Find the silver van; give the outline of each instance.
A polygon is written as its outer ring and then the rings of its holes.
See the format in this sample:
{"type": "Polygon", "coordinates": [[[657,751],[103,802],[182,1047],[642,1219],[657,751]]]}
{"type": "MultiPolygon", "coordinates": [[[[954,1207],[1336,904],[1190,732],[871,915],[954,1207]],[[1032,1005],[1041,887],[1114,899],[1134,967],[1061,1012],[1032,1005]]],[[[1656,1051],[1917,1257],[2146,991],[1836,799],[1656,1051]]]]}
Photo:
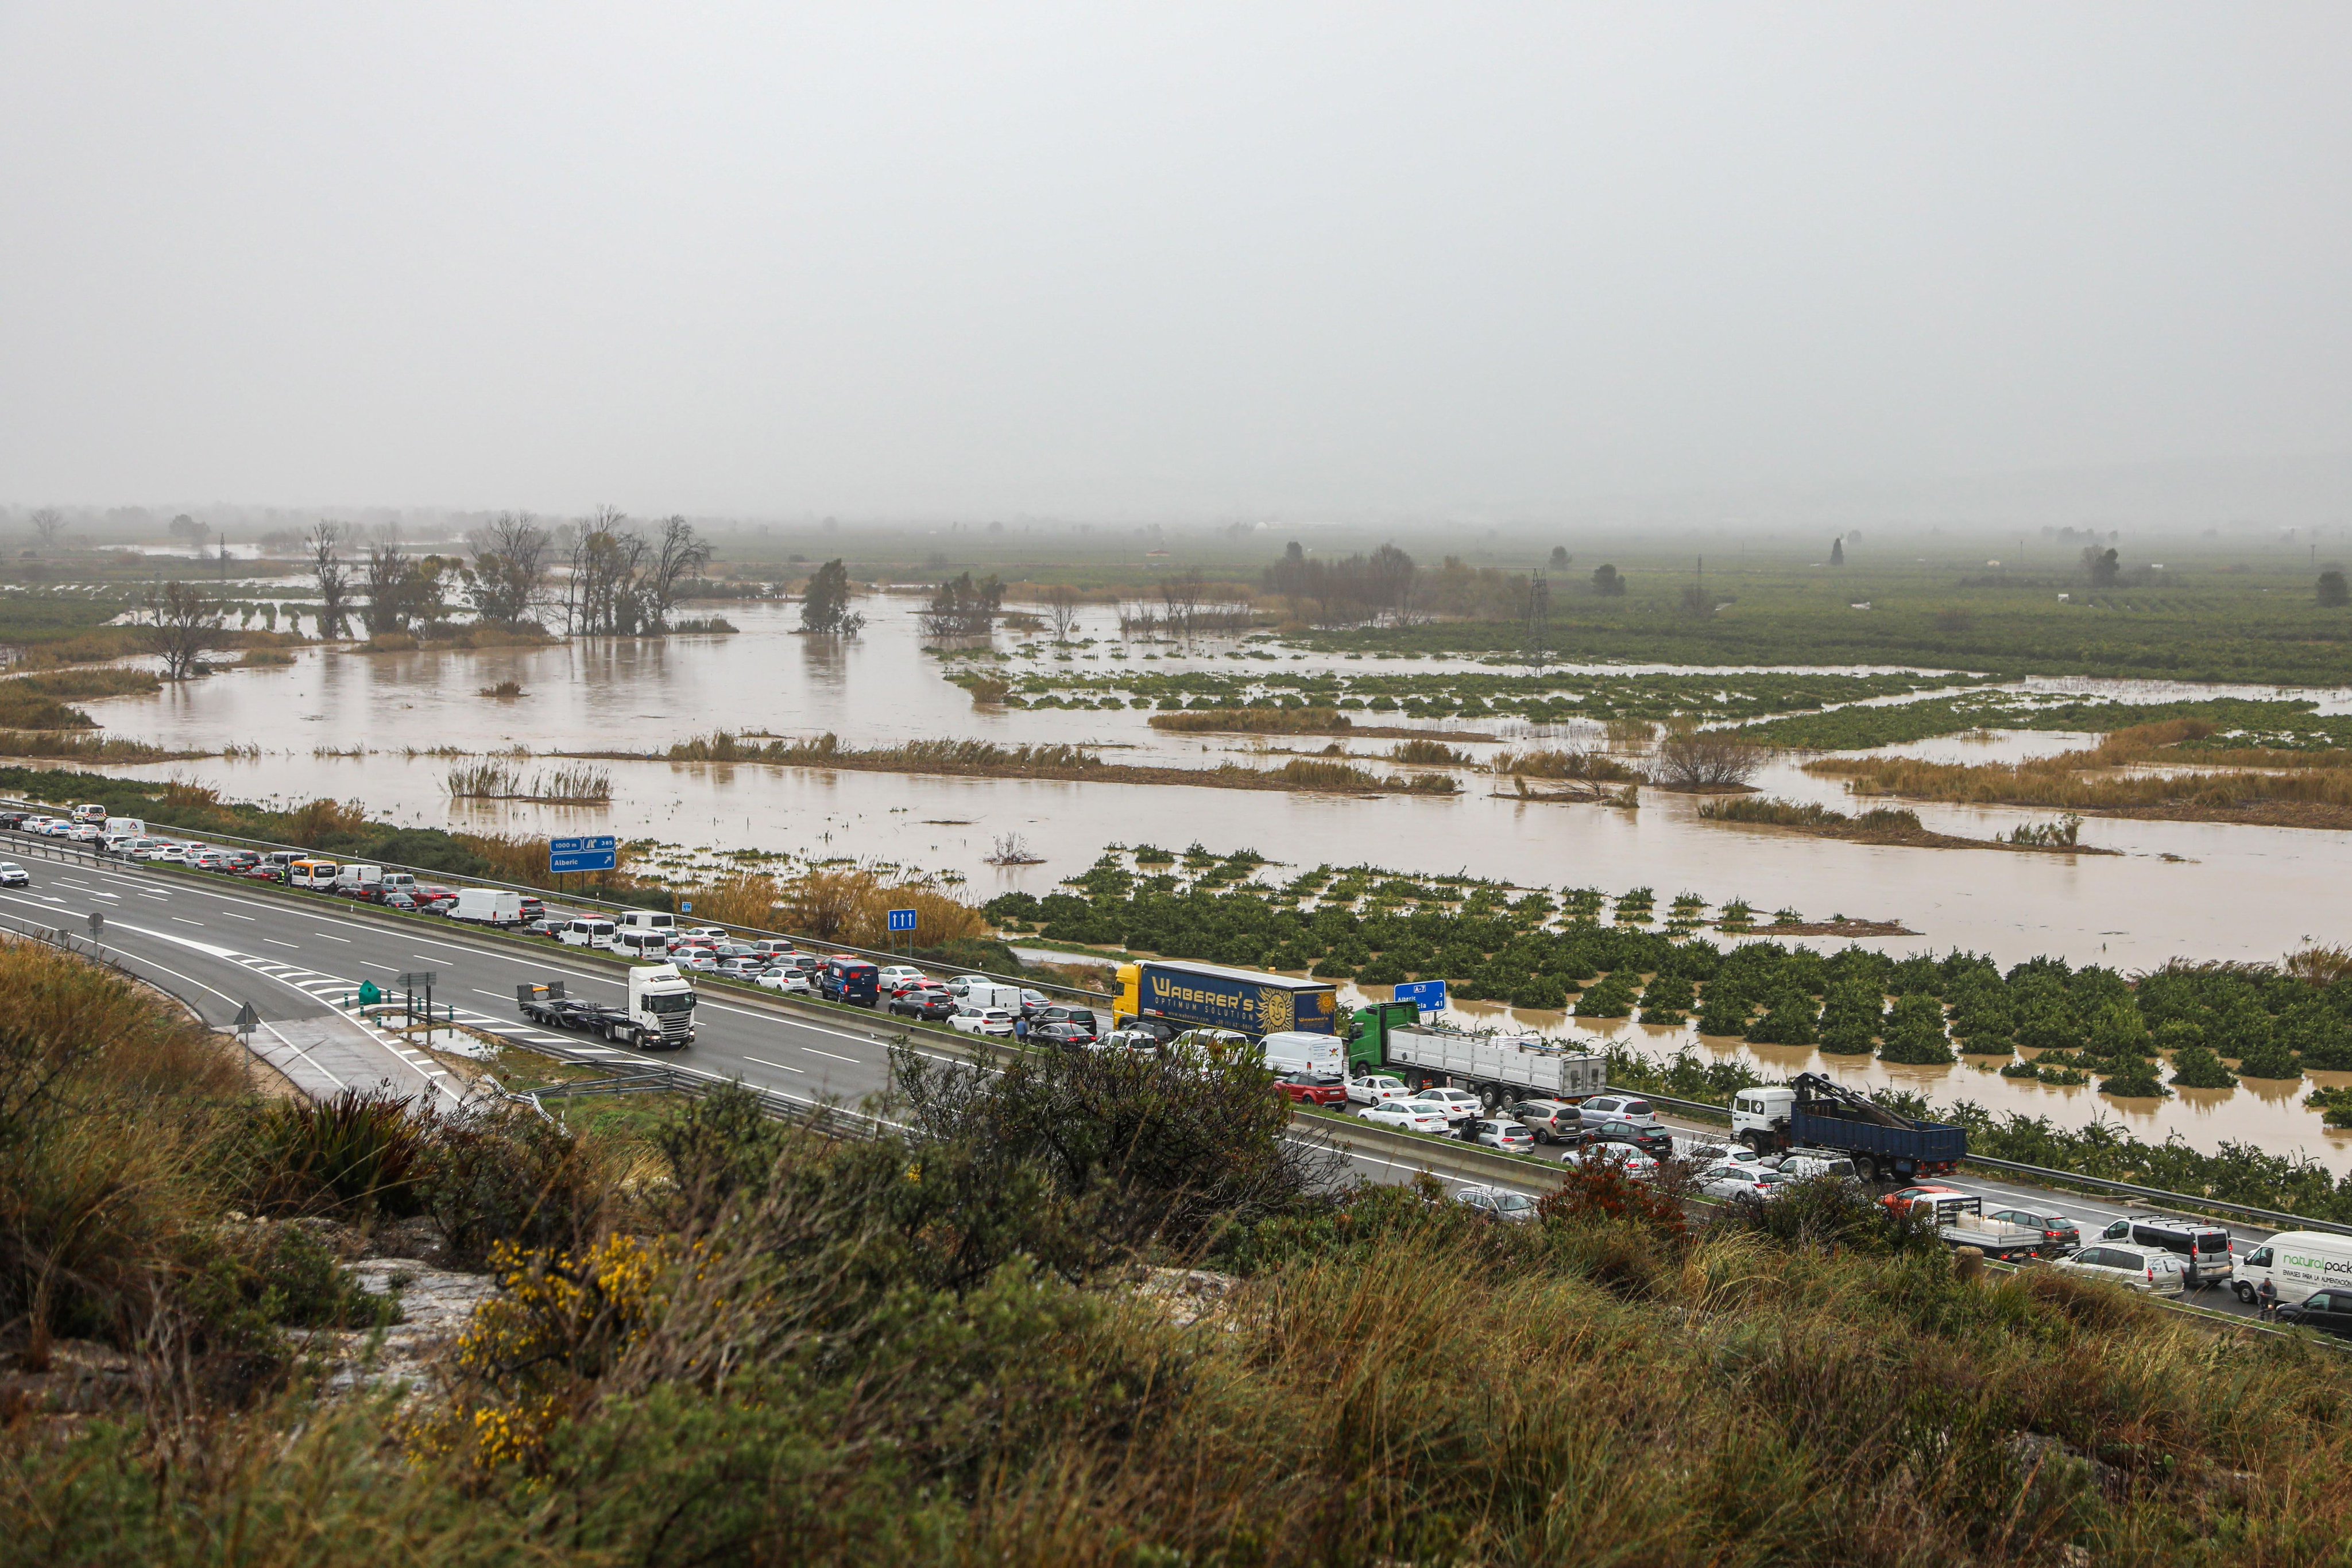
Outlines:
{"type": "Polygon", "coordinates": [[[2113,1221],[2098,1234],[2100,1242],[2122,1242],[2144,1248],[2159,1248],[2178,1258],[2185,1269],[2193,1259],[2200,1284],[2231,1280],[2236,1270],[2231,1233],[2222,1227],[2196,1221],[2154,1218],[2126,1218],[2113,1221]]]}

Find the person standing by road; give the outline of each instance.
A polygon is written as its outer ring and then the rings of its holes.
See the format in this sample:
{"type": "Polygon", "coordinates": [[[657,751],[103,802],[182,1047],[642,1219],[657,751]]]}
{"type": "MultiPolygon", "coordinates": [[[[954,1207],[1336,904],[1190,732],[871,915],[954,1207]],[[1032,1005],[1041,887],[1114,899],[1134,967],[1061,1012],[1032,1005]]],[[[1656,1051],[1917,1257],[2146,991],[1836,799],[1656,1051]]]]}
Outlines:
{"type": "Polygon", "coordinates": [[[1017,1044],[1025,1046],[1030,1033],[1030,1024],[1025,1015],[1016,1014],[1013,1024],[1013,1033],[1017,1044]]]}
{"type": "Polygon", "coordinates": [[[2273,1320],[2278,1305],[2278,1293],[2273,1281],[2266,1276],[2257,1288],[2258,1316],[2262,1321],[2268,1322],[2273,1320]]]}

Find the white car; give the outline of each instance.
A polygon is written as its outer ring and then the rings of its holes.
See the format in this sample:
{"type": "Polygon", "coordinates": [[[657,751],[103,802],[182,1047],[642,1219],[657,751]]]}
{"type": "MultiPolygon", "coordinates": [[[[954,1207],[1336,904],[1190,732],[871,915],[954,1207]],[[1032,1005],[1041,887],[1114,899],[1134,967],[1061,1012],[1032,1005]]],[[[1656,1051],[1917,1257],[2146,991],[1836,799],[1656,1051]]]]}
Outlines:
{"type": "Polygon", "coordinates": [[[1421,1103],[1440,1107],[1449,1124],[1457,1124],[1485,1115],[1484,1108],[1478,1098],[1466,1091],[1451,1088],[1433,1088],[1421,1091],[1413,1098],[1421,1103]]]}
{"type": "Polygon", "coordinates": [[[1472,1124],[1471,1141],[1508,1153],[1532,1152],[1536,1145],[1536,1138],[1532,1130],[1515,1119],[1500,1118],[1496,1119],[1479,1119],[1472,1124]]]}
{"type": "Polygon", "coordinates": [[[0,862],[0,886],[29,886],[29,876],[25,868],[14,862],[0,862]]]}
{"type": "Polygon", "coordinates": [[[2100,1280],[2147,1294],[2179,1296],[2185,1288],[2180,1259],[2167,1249],[2150,1247],[2126,1247],[2101,1240],[2066,1258],[2055,1260],[2048,1266],[2058,1271],[2100,1280]]]}
{"type": "Polygon", "coordinates": [[[1400,1080],[1391,1075],[1372,1074],[1348,1080],[1346,1087],[1347,1099],[1351,1103],[1374,1104],[1391,1100],[1412,1098],[1412,1091],[1400,1080]]]}
{"type": "Polygon", "coordinates": [[[752,980],[756,986],[787,995],[815,995],[815,988],[807,972],[778,969],[769,969],[757,975],[752,980]]]}
{"type": "Polygon", "coordinates": [[[1436,1134],[1446,1134],[1450,1125],[1444,1114],[1433,1108],[1426,1108],[1412,1101],[1393,1100],[1368,1106],[1358,1113],[1360,1118],[1378,1125],[1395,1129],[1436,1134]]]}
{"type": "Polygon", "coordinates": [[[878,988],[887,995],[901,981],[919,980],[925,977],[923,971],[917,967],[907,965],[895,965],[879,967],[877,977],[878,988]]]}
{"type": "Polygon", "coordinates": [[[151,858],[155,862],[185,864],[188,853],[186,846],[174,842],[160,845],[151,858]]]}
{"type": "Polygon", "coordinates": [[[1470,1208],[1483,1217],[1508,1222],[1528,1222],[1539,1218],[1537,1201],[1528,1195],[1507,1188],[1481,1186],[1462,1188],[1455,1193],[1454,1201],[1470,1208]]]}
{"type": "Polygon", "coordinates": [[[1644,1126],[1656,1126],[1659,1120],[1650,1103],[1637,1096],[1607,1094],[1585,1099],[1578,1106],[1580,1117],[1587,1125],[1597,1125],[1612,1120],[1621,1120],[1644,1126]]]}
{"type": "Polygon", "coordinates": [[[715,944],[730,940],[729,934],[722,927],[712,925],[684,927],[676,934],[677,939],[707,941],[715,944]]]}
{"type": "Polygon", "coordinates": [[[65,835],[69,841],[89,843],[103,841],[103,829],[84,824],[78,824],[68,828],[65,835]]]}
{"type": "Polygon", "coordinates": [[[705,947],[689,946],[679,948],[672,953],[668,961],[682,970],[709,973],[719,970],[719,961],[712,951],[705,947]]]}
{"type": "Polygon", "coordinates": [[[1777,1195],[1777,1189],[1794,1179],[1777,1171],[1759,1166],[1723,1164],[1698,1172],[1694,1181],[1699,1192],[1707,1197],[1722,1200],[1740,1198],[1768,1199],[1777,1195]]]}
{"type": "Polygon", "coordinates": [[[1014,1034],[1014,1016],[1010,1010],[1002,1009],[982,1009],[964,1004],[948,1020],[950,1028],[962,1032],[1010,1038],[1014,1034]]]}
{"type": "Polygon", "coordinates": [[[1693,1136],[1675,1134],[1672,1137],[1675,1155],[1700,1170],[1721,1165],[1760,1166],[1766,1156],[1743,1145],[1732,1144],[1693,1136]]]}
{"type": "Polygon", "coordinates": [[[1621,1166],[1628,1176],[1639,1179],[1650,1179],[1657,1174],[1658,1161],[1626,1144],[1604,1143],[1586,1146],[1568,1148],[1561,1157],[1561,1163],[1570,1166],[1607,1163],[1621,1166]]]}

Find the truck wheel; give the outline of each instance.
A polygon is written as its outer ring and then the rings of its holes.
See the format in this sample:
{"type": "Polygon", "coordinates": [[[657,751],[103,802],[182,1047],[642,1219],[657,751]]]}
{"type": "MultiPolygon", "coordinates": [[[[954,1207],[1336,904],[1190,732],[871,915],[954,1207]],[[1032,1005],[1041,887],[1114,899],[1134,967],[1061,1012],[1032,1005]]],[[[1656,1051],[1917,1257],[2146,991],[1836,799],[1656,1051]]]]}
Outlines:
{"type": "Polygon", "coordinates": [[[1491,1117],[1503,1103],[1504,1096],[1499,1085],[1488,1084],[1481,1087],[1477,1096],[1486,1113],[1491,1117]]]}
{"type": "Polygon", "coordinates": [[[1856,1170],[1860,1179],[1868,1184],[1876,1184],[1881,1178],[1879,1167],[1875,1159],[1867,1155],[1858,1157],[1856,1161],[1856,1170]]]}
{"type": "Polygon", "coordinates": [[[1740,1143],[1751,1152],[1761,1155],[1765,1151],[1763,1134],[1751,1131],[1740,1135],[1740,1143]]]}

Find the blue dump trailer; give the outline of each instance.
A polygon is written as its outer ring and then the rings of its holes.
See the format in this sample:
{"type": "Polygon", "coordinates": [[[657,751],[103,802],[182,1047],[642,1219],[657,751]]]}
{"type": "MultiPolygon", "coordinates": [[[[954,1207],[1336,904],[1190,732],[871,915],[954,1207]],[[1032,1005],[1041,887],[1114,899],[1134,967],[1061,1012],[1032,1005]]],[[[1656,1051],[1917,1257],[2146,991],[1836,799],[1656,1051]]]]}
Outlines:
{"type": "Polygon", "coordinates": [[[1740,1090],[1734,1097],[1732,1120],[1735,1137],[1760,1154],[1807,1146],[1848,1154],[1864,1179],[1893,1178],[1906,1181],[1952,1172],[1967,1155],[1966,1129],[1903,1116],[1818,1073],[1801,1073],[1786,1084],[1740,1090]]]}
{"type": "Polygon", "coordinates": [[[1329,981],[1292,978],[1274,973],[1183,961],[1153,960],[1118,966],[1119,993],[1112,1009],[1117,1021],[1150,1017],[1186,1028],[1224,1028],[1255,1038],[1286,1031],[1331,1034],[1339,1031],[1335,986],[1329,981]]]}

